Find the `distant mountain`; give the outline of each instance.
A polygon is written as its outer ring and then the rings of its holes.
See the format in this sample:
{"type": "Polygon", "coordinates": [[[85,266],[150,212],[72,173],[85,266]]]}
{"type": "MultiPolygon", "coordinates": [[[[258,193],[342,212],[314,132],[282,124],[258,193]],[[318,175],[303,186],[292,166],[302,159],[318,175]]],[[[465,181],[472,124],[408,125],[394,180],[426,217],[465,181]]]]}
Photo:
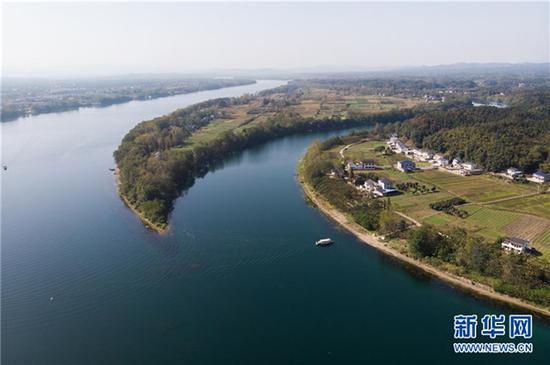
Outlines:
{"type": "Polygon", "coordinates": [[[171,80],[199,78],[243,78],[266,79],[298,79],[321,78],[373,78],[416,77],[462,77],[466,78],[511,76],[520,77],[550,77],[550,63],[456,63],[443,65],[368,68],[360,66],[333,66],[333,65],[285,69],[262,68],[258,69],[218,69],[198,70],[186,72],[156,73],[132,73],[106,76],[69,78],[18,78],[2,77],[3,82],[26,81],[33,81],[40,80],[47,81],[68,79],[81,82],[89,80],[119,82],[149,80],[171,80]]]}
{"type": "Polygon", "coordinates": [[[299,78],[368,78],[391,77],[438,77],[445,76],[474,78],[478,77],[513,76],[519,77],[550,76],[550,63],[523,63],[519,64],[507,63],[458,63],[446,65],[375,68],[367,68],[359,66],[319,66],[306,68],[284,69],[257,69],[253,70],[235,69],[220,69],[204,71],[195,75],[210,77],[215,76],[228,76],[254,78],[294,79],[299,78]]]}

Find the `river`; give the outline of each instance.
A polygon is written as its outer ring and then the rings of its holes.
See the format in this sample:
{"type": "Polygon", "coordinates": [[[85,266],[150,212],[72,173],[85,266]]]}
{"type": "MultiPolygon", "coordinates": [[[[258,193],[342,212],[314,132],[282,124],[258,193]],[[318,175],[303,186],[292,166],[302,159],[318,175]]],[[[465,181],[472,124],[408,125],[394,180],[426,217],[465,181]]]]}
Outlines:
{"type": "Polygon", "coordinates": [[[162,236],[147,230],[118,197],[112,172],[114,151],[124,134],[136,123],[209,98],[238,95],[276,86],[280,81],[262,81],[257,84],[118,105],[30,117],[2,124],[2,159],[9,167],[2,174],[2,364],[392,364],[396,363],[451,364],[457,363],[542,364],[550,362],[550,325],[535,319],[532,355],[453,355],[453,316],[462,313],[515,313],[505,307],[466,295],[434,279],[405,268],[349,235],[306,203],[295,176],[295,164],[312,140],[330,136],[338,132],[286,137],[237,154],[200,180],[176,203],[169,234],[162,236]],[[327,235],[337,242],[327,249],[314,246],[314,241],[327,235]]]}

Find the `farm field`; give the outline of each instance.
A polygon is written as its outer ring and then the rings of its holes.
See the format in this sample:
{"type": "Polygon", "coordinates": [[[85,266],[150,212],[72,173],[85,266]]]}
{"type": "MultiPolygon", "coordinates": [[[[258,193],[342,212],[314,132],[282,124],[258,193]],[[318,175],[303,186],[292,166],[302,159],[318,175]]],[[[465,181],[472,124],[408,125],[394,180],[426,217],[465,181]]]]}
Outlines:
{"type": "Polygon", "coordinates": [[[550,194],[544,194],[542,195],[537,195],[525,198],[511,200],[494,204],[492,204],[495,208],[509,210],[526,213],[538,216],[543,218],[550,219],[550,194]]]}
{"type": "Polygon", "coordinates": [[[388,155],[384,155],[380,153],[376,153],[373,149],[379,146],[386,146],[385,142],[381,141],[369,141],[363,143],[352,146],[345,152],[346,159],[372,159],[376,161],[378,165],[384,167],[389,168],[396,164],[398,161],[406,159],[405,156],[398,154],[388,155]]]}
{"type": "Polygon", "coordinates": [[[534,242],[534,247],[536,247],[539,251],[543,253],[543,257],[550,261],[550,228],[549,228],[540,235],[534,242]]]}
{"type": "Polygon", "coordinates": [[[452,195],[444,192],[439,192],[435,193],[428,193],[421,195],[414,195],[410,193],[406,193],[391,197],[392,208],[405,214],[417,220],[422,221],[432,216],[440,214],[440,212],[433,210],[429,205],[431,203],[452,198],[452,195]]]}
{"type": "MultiPolygon", "coordinates": [[[[285,105],[284,110],[288,112],[300,114],[303,118],[314,117],[318,118],[327,117],[345,118],[349,111],[359,112],[367,114],[380,112],[398,108],[413,107],[422,101],[418,99],[409,99],[394,97],[386,97],[373,95],[343,96],[332,89],[310,89],[302,96],[296,100],[296,104],[285,105]]],[[[233,131],[237,133],[244,128],[256,124],[261,124],[281,110],[277,106],[262,110],[262,100],[258,99],[249,104],[237,105],[224,108],[224,117],[211,121],[208,125],[197,130],[189,137],[184,145],[174,148],[181,150],[191,149],[195,145],[216,139],[222,132],[233,131]],[[251,112],[256,110],[261,112],[251,112]]],[[[385,141],[375,142],[365,148],[373,148],[379,145],[385,145],[385,141]]],[[[272,99],[277,100],[280,96],[274,95],[272,99]]]]}
{"type": "Polygon", "coordinates": [[[373,148],[385,144],[381,141],[369,141],[350,147],[345,153],[346,159],[374,159],[381,165],[389,167],[383,170],[368,171],[380,178],[385,177],[390,179],[396,184],[407,182],[417,182],[429,187],[436,186],[438,191],[434,193],[414,194],[409,191],[396,196],[391,197],[392,208],[420,222],[444,228],[457,227],[466,229],[490,240],[508,236],[524,238],[530,240],[533,246],[543,254],[545,259],[550,260],[550,194],[542,195],[530,195],[536,192],[536,187],[532,184],[522,185],[516,184],[487,175],[463,176],[436,170],[428,170],[411,173],[404,173],[390,167],[396,161],[404,158],[401,154],[387,156],[375,153],[373,148]],[[458,208],[469,212],[469,217],[461,218],[429,208],[431,203],[448,199],[457,196],[466,199],[468,203],[458,208]],[[489,203],[501,199],[505,201],[489,203]]]}
{"type": "Polygon", "coordinates": [[[437,170],[430,170],[413,174],[413,178],[419,181],[426,182],[437,186],[450,193],[463,198],[472,203],[483,203],[495,200],[510,198],[534,193],[536,191],[532,186],[515,184],[497,179],[486,175],[468,176],[467,177],[437,170]]]}

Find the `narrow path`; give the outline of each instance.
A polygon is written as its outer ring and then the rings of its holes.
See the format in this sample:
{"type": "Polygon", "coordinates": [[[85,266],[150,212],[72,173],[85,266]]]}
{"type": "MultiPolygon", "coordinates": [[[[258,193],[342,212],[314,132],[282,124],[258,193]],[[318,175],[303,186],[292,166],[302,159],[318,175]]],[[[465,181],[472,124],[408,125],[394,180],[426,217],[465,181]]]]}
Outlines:
{"type": "Polygon", "coordinates": [[[394,211],[396,214],[410,221],[415,224],[415,225],[419,227],[423,225],[418,221],[406,215],[405,214],[398,211],[394,211]]]}
{"type": "Polygon", "coordinates": [[[534,193],[532,193],[524,195],[510,197],[504,198],[499,199],[487,202],[482,202],[477,204],[483,205],[487,205],[494,204],[507,201],[518,199],[525,198],[537,195],[539,195],[538,191],[534,193]]]}
{"type": "Polygon", "coordinates": [[[355,144],[350,144],[345,146],[341,149],[340,149],[339,153],[342,159],[345,159],[344,152],[346,150],[350,147],[354,145],[355,144]]]}

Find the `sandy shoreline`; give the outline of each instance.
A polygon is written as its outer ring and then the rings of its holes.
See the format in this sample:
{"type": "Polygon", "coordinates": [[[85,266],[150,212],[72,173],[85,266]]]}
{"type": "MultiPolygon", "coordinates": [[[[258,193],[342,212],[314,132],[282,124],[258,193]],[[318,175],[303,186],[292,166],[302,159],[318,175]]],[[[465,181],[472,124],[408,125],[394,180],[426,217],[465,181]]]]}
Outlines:
{"type": "Polygon", "coordinates": [[[165,227],[161,227],[158,225],[152,222],[148,219],[142,215],[142,214],[134,205],[129,202],[127,198],[123,196],[120,192],[120,171],[117,165],[114,173],[117,187],[117,191],[119,195],[122,199],[127,207],[135,214],[136,214],[146,227],[155,231],[160,234],[166,234],[169,229],[169,224],[165,227]]]}
{"type": "Polygon", "coordinates": [[[550,318],[550,310],[508,295],[497,292],[489,286],[443,271],[404,254],[388,246],[374,235],[363,228],[356,223],[352,222],[341,212],[334,208],[326,201],[321,197],[309,186],[299,176],[300,182],[306,196],[310,199],[321,212],[335,221],[362,241],[384,253],[401,261],[420,269],[425,272],[455,287],[468,292],[471,292],[483,297],[510,305],[514,307],[520,308],[542,317],[550,318]]]}

